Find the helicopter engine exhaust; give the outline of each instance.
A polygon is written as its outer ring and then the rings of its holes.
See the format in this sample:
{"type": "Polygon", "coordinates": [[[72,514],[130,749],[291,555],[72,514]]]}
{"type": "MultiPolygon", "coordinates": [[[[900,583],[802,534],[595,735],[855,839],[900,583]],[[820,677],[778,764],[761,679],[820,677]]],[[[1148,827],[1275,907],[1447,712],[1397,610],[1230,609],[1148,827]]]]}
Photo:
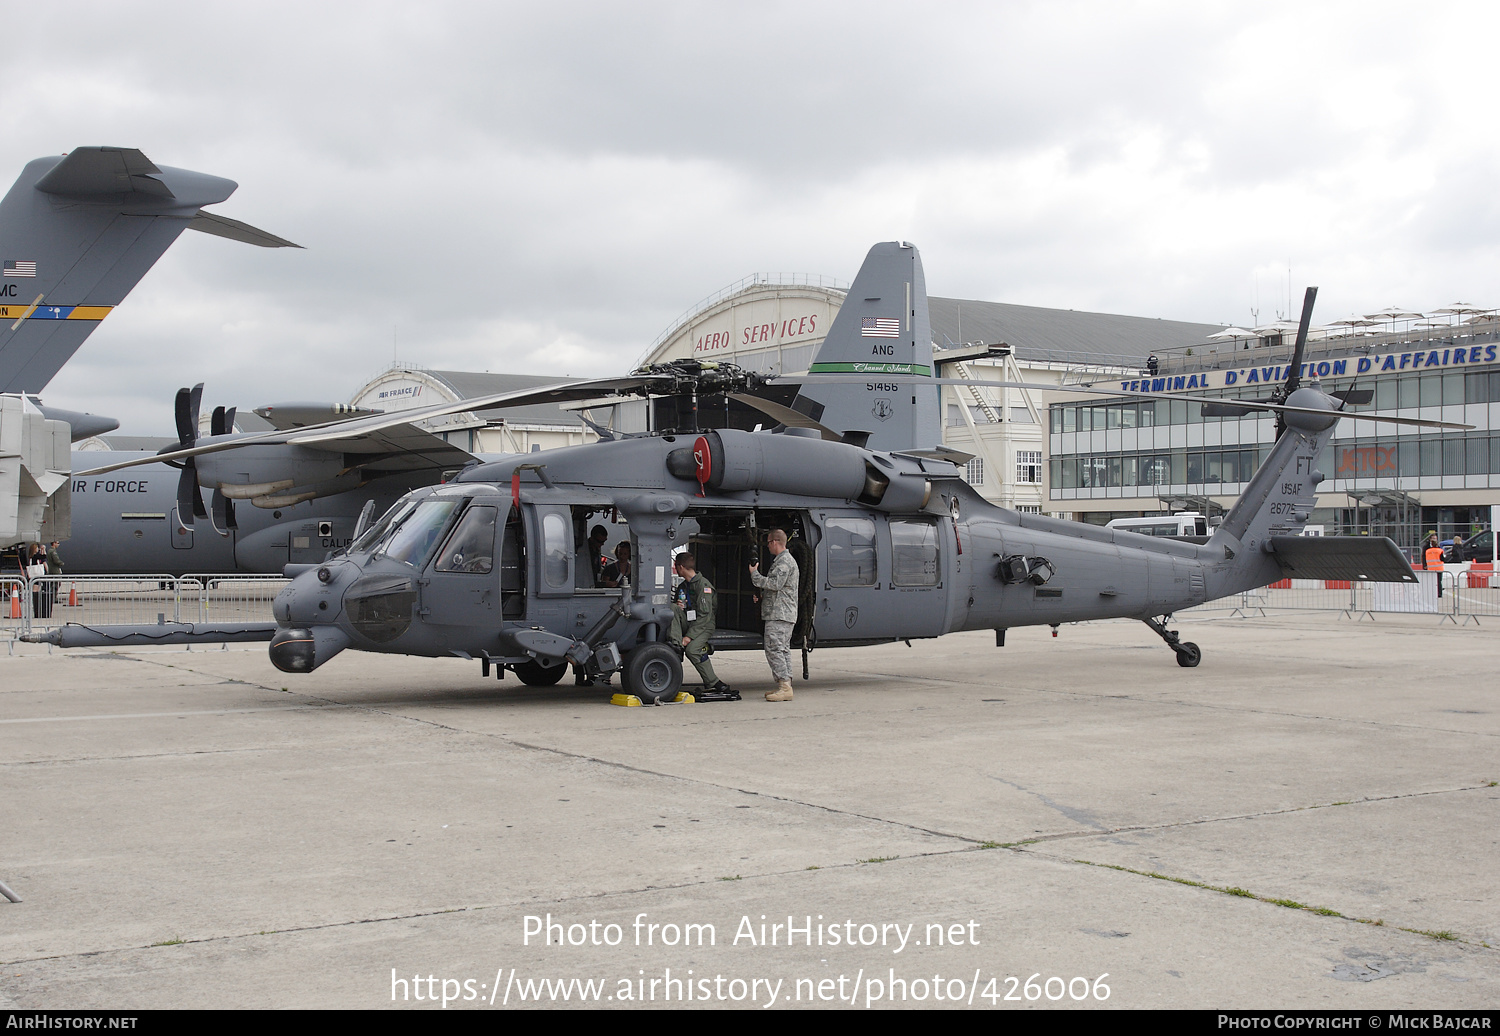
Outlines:
{"type": "Polygon", "coordinates": [[[694,479],[702,486],[722,492],[759,491],[787,494],[841,497],[887,511],[918,510],[931,496],[931,484],[915,461],[905,459],[871,451],[851,445],[798,434],[802,429],[791,429],[782,434],[752,433],[734,429],[718,429],[699,434],[691,449],[674,450],[667,458],[668,469],[676,477],[694,479]]]}

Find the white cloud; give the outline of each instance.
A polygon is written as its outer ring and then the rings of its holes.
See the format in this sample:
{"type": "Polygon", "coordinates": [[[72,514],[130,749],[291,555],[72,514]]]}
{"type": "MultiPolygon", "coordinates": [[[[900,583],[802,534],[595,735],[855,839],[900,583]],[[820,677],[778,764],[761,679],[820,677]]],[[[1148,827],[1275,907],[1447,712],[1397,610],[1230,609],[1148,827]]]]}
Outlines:
{"type": "Polygon", "coordinates": [[[65,22],[69,45],[10,52],[0,170],[88,142],[140,147],[157,162],[233,177],[242,188],[217,210],[308,245],[306,252],[268,251],[190,234],[181,239],[47,389],[49,403],[120,415],[129,430],[168,431],[174,388],[204,379],[210,398],[249,407],[276,400],[345,397],[393,356],[424,365],[556,374],[623,369],[692,301],[754,270],[801,270],[850,277],[872,241],[903,237],[922,247],[933,293],[1206,321],[1247,321],[1259,287],[1263,316],[1286,307],[1286,280],[1321,283],[1320,317],[1398,304],[1432,308],[1460,298],[1498,305],[1495,98],[1477,42],[1492,37],[1500,16],[1483,6],[1118,4],[530,5],[261,4],[253,8],[157,3],[146,8],[5,5],[11,36],[38,40],[65,22]]]}

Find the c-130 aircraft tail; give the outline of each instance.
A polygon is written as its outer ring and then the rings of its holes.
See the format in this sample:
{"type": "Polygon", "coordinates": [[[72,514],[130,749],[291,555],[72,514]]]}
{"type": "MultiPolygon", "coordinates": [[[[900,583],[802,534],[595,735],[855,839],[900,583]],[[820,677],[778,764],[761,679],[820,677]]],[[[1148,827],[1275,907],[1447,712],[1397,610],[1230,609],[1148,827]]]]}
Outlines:
{"type": "Polygon", "coordinates": [[[95,146],[30,161],[0,205],[0,393],[36,393],[42,390],[105,317],[123,299],[185,228],[265,247],[301,247],[238,221],[203,211],[203,207],[224,201],[238,188],[234,181],[189,170],[155,166],[139,149],[95,146]]]}

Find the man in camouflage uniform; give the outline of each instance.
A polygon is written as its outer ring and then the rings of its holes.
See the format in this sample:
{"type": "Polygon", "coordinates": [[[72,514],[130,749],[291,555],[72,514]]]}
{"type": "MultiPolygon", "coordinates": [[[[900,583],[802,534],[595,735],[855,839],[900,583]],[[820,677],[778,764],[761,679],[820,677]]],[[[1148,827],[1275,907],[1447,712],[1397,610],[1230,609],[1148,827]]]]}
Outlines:
{"type": "Polygon", "coordinates": [[[697,571],[695,555],[685,552],[678,555],[675,564],[676,573],[684,580],[678,587],[673,601],[673,618],[670,635],[683,649],[685,655],[700,676],[704,690],[729,695],[733,693],[730,687],[717,677],[706,652],[710,638],[716,628],[714,587],[697,571]]]}
{"type": "Polygon", "coordinates": [[[767,549],[773,558],[763,576],[757,564],[749,565],[749,575],[752,583],[761,590],[759,597],[764,628],[763,638],[766,656],[777,685],[775,690],[766,695],[766,700],[774,702],[791,701],[793,697],[790,640],[797,617],[800,575],[797,563],[787,549],[787,536],[783,530],[775,529],[768,534],[767,549]]]}

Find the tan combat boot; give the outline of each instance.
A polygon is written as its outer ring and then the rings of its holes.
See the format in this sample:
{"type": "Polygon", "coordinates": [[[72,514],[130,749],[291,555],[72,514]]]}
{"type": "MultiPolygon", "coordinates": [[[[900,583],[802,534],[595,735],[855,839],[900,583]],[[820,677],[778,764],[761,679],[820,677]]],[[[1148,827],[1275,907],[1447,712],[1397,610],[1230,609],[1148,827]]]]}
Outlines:
{"type": "Polygon", "coordinates": [[[766,694],[765,699],[770,702],[780,702],[793,700],[793,688],[791,682],[787,680],[778,680],[776,689],[766,694]]]}

